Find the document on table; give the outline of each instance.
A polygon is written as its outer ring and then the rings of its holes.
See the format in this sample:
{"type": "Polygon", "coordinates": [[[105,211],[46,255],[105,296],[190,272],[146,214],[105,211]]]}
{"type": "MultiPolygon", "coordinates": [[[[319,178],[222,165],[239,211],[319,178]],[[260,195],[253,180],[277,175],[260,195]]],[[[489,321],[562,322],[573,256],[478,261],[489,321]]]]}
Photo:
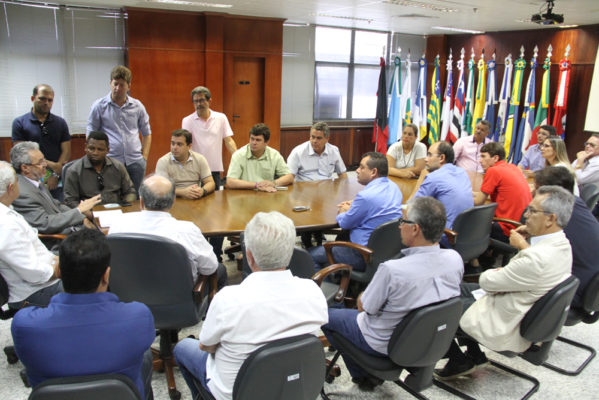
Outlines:
{"type": "Polygon", "coordinates": [[[93,215],[99,219],[99,223],[101,227],[110,227],[114,221],[122,216],[122,210],[117,210],[94,211],[93,215]]]}
{"type": "Polygon", "coordinates": [[[471,292],[471,293],[475,299],[476,300],[480,299],[482,297],[487,294],[485,290],[481,288],[480,288],[471,292]]]}

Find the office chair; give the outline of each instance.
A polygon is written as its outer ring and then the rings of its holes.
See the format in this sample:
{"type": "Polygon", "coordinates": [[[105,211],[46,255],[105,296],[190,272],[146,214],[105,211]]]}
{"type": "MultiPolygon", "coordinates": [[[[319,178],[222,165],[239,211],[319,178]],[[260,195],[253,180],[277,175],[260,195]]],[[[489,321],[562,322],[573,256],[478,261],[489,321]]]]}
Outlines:
{"type": "MultiPolygon", "coordinates": [[[[582,297],[582,308],[570,308],[564,326],[573,326],[580,322],[587,324],[595,323],[599,318],[599,273],[597,273],[590,281],[584,291],[582,297]]],[[[591,354],[581,363],[577,369],[573,370],[567,370],[546,362],[542,365],[552,370],[564,375],[575,376],[581,373],[595,356],[596,352],[594,348],[579,342],[559,336],[558,335],[557,340],[587,351],[591,354]]]]}
{"type": "Polygon", "coordinates": [[[33,389],[28,399],[31,400],[78,400],[82,399],[89,400],[141,400],[141,397],[133,381],[127,376],[120,374],[100,374],[92,375],[49,379],[43,382],[33,389]]]}
{"type": "MultiPolygon", "coordinates": [[[[365,353],[344,337],[336,332],[332,334],[338,350],[330,364],[334,365],[340,355],[340,351],[351,359],[369,374],[383,380],[391,380],[415,397],[421,399],[427,399],[419,393],[433,384],[433,369],[435,365],[446,353],[455,335],[462,312],[462,303],[459,297],[450,299],[432,304],[410,311],[395,328],[388,344],[388,357],[379,357],[365,353]],[[404,380],[400,380],[400,375],[405,368],[409,373],[404,380]]],[[[325,399],[329,399],[322,389],[321,396],[325,399]]],[[[325,372],[329,374],[330,367],[325,372]]]]}
{"type": "MultiPolygon", "coordinates": [[[[525,315],[520,324],[520,335],[533,344],[525,351],[520,353],[505,351],[498,352],[506,357],[514,357],[518,356],[535,365],[542,365],[548,357],[553,342],[558,336],[566,320],[572,300],[580,281],[574,276],[570,276],[539,299],[535,303],[525,315]]],[[[540,383],[535,377],[524,373],[494,360],[489,360],[490,364],[510,374],[521,378],[533,383],[533,387],[521,399],[527,399],[539,389],[540,383]]],[[[443,382],[435,381],[435,385],[461,398],[472,400],[472,397],[443,382]]]]}
{"type": "MultiPolygon", "coordinates": [[[[233,399],[238,400],[281,400],[314,400],[323,386],[325,374],[325,359],[323,347],[319,339],[309,334],[304,334],[271,342],[252,352],[242,365],[236,377],[233,389],[233,399]]],[[[213,396],[198,382],[195,383],[203,400],[214,400],[213,396]]]]}
{"type": "Polygon", "coordinates": [[[581,185],[580,192],[580,196],[585,202],[591,211],[593,210],[599,200],[599,185],[595,184],[589,184],[581,185]]]}
{"type": "Polygon", "coordinates": [[[451,230],[446,228],[444,231],[453,249],[459,253],[465,263],[478,257],[486,251],[489,245],[491,229],[491,224],[497,207],[497,203],[484,204],[486,205],[475,206],[461,212],[455,219],[451,230]]]}
{"type": "Polygon", "coordinates": [[[204,317],[211,299],[216,292],[217,278],[216,272],[209,276],[199,276],[197,282],[193,283],[191,268],[185,247],[171,240],[156,236],[139,234],[116,234],[107,236],[112,255],[109,290],[118,295],[122,302],[138,301],[148,305],[154,317],[155,326],[160,335],[160,351],[152,350],[154,361],[154,370],[165,371],[170,398],[174,400],[180,398],[180,393],[176,389],[173,368],[176,364],[172,354],[173,340],[180,328],[196,325],[204,317]]]}
{"type": "MultiPolygon", "coordinates": [[[[9,294],[8,287],[6,282],[4,278],[0,274],[0,320],[6,320],[11,319],[18,310],[10,309],[6,310],[6,311],[1,308],[3,306],[8,302],[9,294]]],[[[18,363],[19,359],[15,351],[14,346],[6,346],[3,350],[6,356],[8,364],[13,364],[18,363]]]]}

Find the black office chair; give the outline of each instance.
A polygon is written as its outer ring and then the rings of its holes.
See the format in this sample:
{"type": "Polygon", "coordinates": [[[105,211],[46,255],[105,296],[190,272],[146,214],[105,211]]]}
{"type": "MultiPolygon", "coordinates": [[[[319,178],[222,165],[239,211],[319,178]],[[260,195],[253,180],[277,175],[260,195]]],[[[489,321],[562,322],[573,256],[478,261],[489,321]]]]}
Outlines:
{"type": "Polygon", "coordinates": [[[399,228],[399,219],[393,219],[382,224],[375,228],[370,236],[367,247],[355,243],[342,241],[336,241],[325,243],[324,246],[330,264],[336,264],[332,251],[332,247],[348,247],[359,251],[366,263],[366,269],[363,271],[352,270],[351,280],[358,282],[363,286],[367,285],[371,280],[375,273],[380,263],[392,259],[401,257],[401,251],[404,247],[402,243],[399,228]]]}
{"type": "MultiPolygon", "coordinates": [[[[582,298],[582,308],[570,308],[564,326],[573,326],[580,322],[587,324],[595,323],[599,318],[599,273],[597,273],[589,282],[584,290],[582,298]]],[[[567,370],[546,362],[541,365],[565,375],[575,376],[581,373],[596,355],[596,350],[587,345],[558,335],[557,340],[587,351],[591,354],[581,363],[577,369],[573,370],[567,370]]]]}
{"type": "Polygon", "coordinates": [[[460,213],[455,219],[451,230],[445,228],[445,233],[448,238],[452,248],[458,252],[462,258],[464,263],[466,263],[478,257],[486,251],[489,245],[491,226],[497,205],[496,203],[484,204],[486,205],[475,206],[460,213]]]}
{"type": "Polygon", "coordinates": [[[583,199],[590,210],[593,210],[599,200],[599,185],[595,184],[589,184],[581,185],[580,192],[580,197],[583,199]]]}
{"type": "Polygon", "coordinates": [[[104,400],[108,399],[113,400],[142,400],[136,386],[130,378],[121,374],[100,374],[94,375],[70,377],[49,379],[36,386],[27,399],[32,400],[104,400]]]}
{"type": "MultiPolygon", "coordinates": [[[[323,386],[325,374],[325,356],[321,341],[313,335],[307,334],[278,340],[269,343],[252,352],[242,365],[236,377],[233,389],[233,400],[281,400],[314,400],[323,386]]],[[[213,396],[198,383],[195,383],[203,400],[214,400],[213,396]]]]}
{"type": "MultiPolygon", "coordinates": [[[[520,324],[520,335],[532,343],[527,350],[521,353],[506,351],[498,352],[506,357],[514,357],[518,356],[535,365],[541,365],[547,360],[552,343],[558,336],[566,320],[572,300],[580,281],[574,276],[570,276],[539,299],[535,303],[525,315],[520,324]]],[[[536,378],[494,360],[489,360],[490,364],[508,373],[531,382],[533,386],[521,399],[527,399],[539,389],[540,383],[536,378]]],[[[443,382],[435,381],[435,385],[465,399],[472,400],[472,397],[443,382]]]]}
{"type": "MultiPolygon", "coordinates": [[[[18,310],[11,309],[3,310],[2,307],[8,302],[9,294],[8,287],[6,282],[4,278],[0,274],[0,320],[6,320],[11,319],[18,310]]],[[[13,345],[2,348],[6,356],[8,364],[16,364],[19,360],[13,345]]]]}
{"type": "MultiPolygon", "coordinates": [[[[459,297],[450,299],[415,309],[406,315],[394,330],[388,345],[388,357],[381,357],[370,355],[357,348],[354,344],[338,333],[333,333],[333,337],[337,346],[337,351],[327,370],[327,374],[340,355],[340,351],[352,359],[363,369],[370,374],[383,380],[391,380],[417,398],[426,399],[419,392],[431,386],[433,382],[433,369],[436,363],[445,355],[455,335],[462,312],[462,303],[459,297]],[[399,377],[405,368],[409,373],[403,381],[399,377]]],[[[328,398],[323,390],[321,394],[324,399],[328,398]]]]}
{"type": "Polygon", "coordinates": [[[206,314],[210,300],[216,292],[217,278],[216,272],[209,276],[199,276],[197,282],[193,283],[191,268],[185,248],[176,242],[158,236],[137,234],[116,234],[107,236],[112,255],[109,290],[118,295],[121,301],[138,301],[148,305],[154,317],[155,326],[160,335],[160,351],[152,350],[154,358],[154,370],[165,371],[171,400],[180,398],[180,393],[176,390],[173,369],[176,365],[172,352],[173,343],[180,328],[196,325],[206,314]]]}

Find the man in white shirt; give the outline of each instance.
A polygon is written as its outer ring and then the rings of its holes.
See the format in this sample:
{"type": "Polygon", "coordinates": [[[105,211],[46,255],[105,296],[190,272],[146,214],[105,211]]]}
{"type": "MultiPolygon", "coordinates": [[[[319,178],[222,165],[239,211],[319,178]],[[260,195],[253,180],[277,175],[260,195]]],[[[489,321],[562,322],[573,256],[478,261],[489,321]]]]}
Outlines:
{"type": "Polygon", "coordinates": [[[37,231],[29,226],[22,216],[12,209],[11,204],[19,195],[19,186],[15,172],[10,164],[4,161],[0,161],[0,227],[0,273],[6,282],[9,290],[8,304],[10,308],[17,309],[22,307],[25,302],[32,305],[47,305],[53,295],[62,291],[62,284],[58,278],[59,272],[58,257],[51,253],[41,242],[37,236],[37,231]]]}
{"type": "Polygon", "coordinates": [[[109,235],[120,233],[137,233],[161,236],[172,240],[180,244],[186,249],[192,268],[194,283],[199,275],[212,275],[218,268],[219,288],[226,285],[226,270],[223,265],[218,263],[212,248],[196,225],[189,221],[180,221],[174,218],[169,212],[175,202],[175,184],[169,179],[159,175],[152,175],[144,179],[140,188],[140,204],[141,212],[126,213],[110,226],[109,235]]]}
{"type": "Polygon", "coordinates": [[[197,381],[218,400],[232,400],[233,387],[239,369],[250,353],[271,341],[303,334],[317,333],[322,325],[328,321],[326,300],[321,290],[310,280],[293,277],[286,268],[292,256],[295,239],[295,229],[292,221],[278,212],[260,213],[256,214],[246,227],[245,233],[246,253],[249,265],[253,272],[241,284],[224,288],[213,299],[200,333],[199,340],[185,339],[178,343],[174,350],[175,358],[194,398],[198,397],[197,381]]]}
{"type": "Polygon", "coordinates": [[[572,167],[575,169],[576,179],[578,183],[581,187],[590,183],[599,184],[599,133],[593,133],[585,143],[584,146],[584,150],[577,152],[577,159],[572,163],[572,167]]]}

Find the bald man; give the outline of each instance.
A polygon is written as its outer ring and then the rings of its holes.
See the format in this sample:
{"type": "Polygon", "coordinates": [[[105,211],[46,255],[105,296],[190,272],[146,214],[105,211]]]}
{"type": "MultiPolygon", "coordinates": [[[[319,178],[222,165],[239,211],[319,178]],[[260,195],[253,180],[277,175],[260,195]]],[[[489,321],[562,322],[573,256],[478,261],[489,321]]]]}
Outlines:
{"type": "Polygon", "coordinates": [[[119,233],[137,233],[161,236],[175,241],[180,244],[186,249],[192,268],[193,280],[197,281],[198,275],[210,275],[218,269],[219,282],[218,287],[226,285],[227,276],[225,267],[218,263],[211,246],[205,238],[200,230],[194,223],[187,221],[180,221],[174,218],[169,212],[175,201],[175,186],[173,181],[168,178],[158,175],[150,175],[144,179],[140,187],[140,207],[142,211],[138,212],[125,213],[121,218],[110,227],[109,235],[119,233]]]}

